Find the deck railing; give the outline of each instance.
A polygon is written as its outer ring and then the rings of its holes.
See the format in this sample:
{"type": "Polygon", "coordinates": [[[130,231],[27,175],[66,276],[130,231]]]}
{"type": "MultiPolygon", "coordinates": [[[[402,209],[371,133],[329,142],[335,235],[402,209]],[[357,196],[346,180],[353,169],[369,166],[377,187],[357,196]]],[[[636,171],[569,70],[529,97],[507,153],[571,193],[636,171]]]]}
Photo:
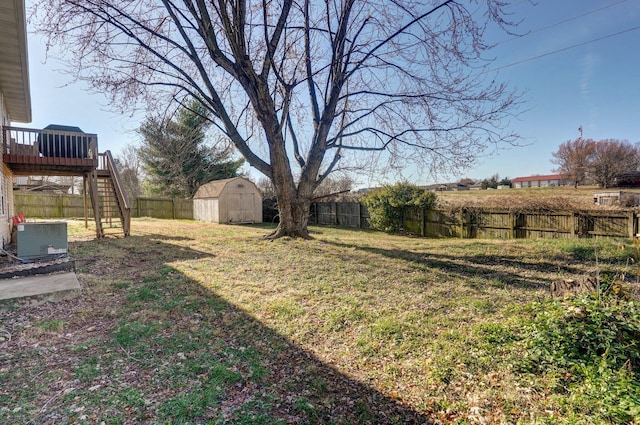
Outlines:
{"type": "Polygon", "coordinates": [[[2,130],[2,152],[5,154],[33,157],[67,158],[86,159],[96,159],[98,156],[97,135],[93,134],[71,131],[36,129],[4,126],[2,130]]]}

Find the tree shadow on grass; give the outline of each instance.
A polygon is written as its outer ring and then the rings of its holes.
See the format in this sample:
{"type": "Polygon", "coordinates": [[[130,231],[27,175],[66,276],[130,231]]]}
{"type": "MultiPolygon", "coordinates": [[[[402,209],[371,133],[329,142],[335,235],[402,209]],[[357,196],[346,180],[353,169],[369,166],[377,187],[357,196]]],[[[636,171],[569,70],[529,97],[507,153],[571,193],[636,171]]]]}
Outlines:
{"type": "MultiPolygon", "coordinates": [[[[131,284],[113,289],[122,293],[105,301],[91,295],[96,322],[112,323],[103,344],[91,350],[91,356],[100,360],[100,370],[94,372],[96,376],[74,381],[74,393],[100,398],[99,408],[113,416],[113,420],[125,423],[262,424],[433,424],[427,416],[367,385],[353,379],[346,373],[328,364],[196,281],[189,278],[168,263],[195,260],[213,256],[208,253],[174,245],[162,235],[146,235],[108,241],[78,242],[73,249],[79,253],[98,252],[101,260],[84,272],[95,279],[108,268],[111,282],[128,280],[131,284]],[[138,273],[145,279],[131,279],[129,266],[139,265],[138,273]],[[146,401],[142,403],[130,394],[140,394],[146,401]],[[102,373],[115,376],[99,378],[102,373]],[[129,398],[118,395],[127,393],[129,398]]],[[[67,406],[58,402],[41,411],[35,422],[47,423],[49,417],[65,418],[64,409],[70,410],[76,402],[69,401],[67,406]]],[[[82,366],[82,361],[70,356],[59,364],[60,373],[72,374],[82,366]]],[[[57,354],[64,358],[65,350],[75,350],[77,344],[87,344],[78,333],[76,345],[59,348],[57,354]]],[[[46,400],[58,389],[44,388],[40,396],[46,400]]],[[[85,317],[82,323],[83,328],[96,326],[85,317]]],[[[91,413],[90,400],[83,403],[86,413],[91,413]]],[[[71,324],[64,331],[71,335],[75,331],[71,324]]]]}
{"type": "Polygon", "coordinates": [[[266,419],[264,423],[302,424],[307,423],[330,424],[428,424],[432,423],[427,416],[368,386],[355,380],[336,368],[324,362],[289,339],[281,335],[209,291],[203,288],[196,282],[190,282],[194,291],[199,290],[210,305],[215,305],[215,315],[218,319],[211,333],[218,335],[223,362],[229,362],[229,352],[232,359],[233,369],[241,371],[243,379],[226,393],[217,412],[227,411],[230,423],[240,423],[242,418],[252,417],[266,419]]]}
{"type": "MultiPolygon", "coordinates": [[[[426,269],[436,269],[449,275],[461,278],[478,278],[495,279],[509,286],[532,290],[547,289],[556,275],[584,275],[584,269],[572,266],[562,261],[553,262],[536,260],[528,261],[521,256],[511,255],[455,255],[443,253],[425,252],[415,252],[398,249],[389,249],[356,245],[355,248],[370,253],[386,257],[405,261],[426,269]]],[[[326,243],[345,248],[353,248],[354,244],[344,244],[333,241],[325,241],[326,243]]]]}

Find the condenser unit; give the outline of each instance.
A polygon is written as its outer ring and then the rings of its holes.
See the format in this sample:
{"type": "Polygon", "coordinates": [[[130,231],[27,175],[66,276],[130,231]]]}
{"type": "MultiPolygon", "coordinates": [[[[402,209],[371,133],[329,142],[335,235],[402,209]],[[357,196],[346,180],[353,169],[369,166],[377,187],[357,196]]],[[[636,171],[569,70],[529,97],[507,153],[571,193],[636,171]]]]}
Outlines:
{"type": "Polygon", "coordinates": [[[26,259],[56,257],[67,254],[68,250],[67,235],[67,222],[44,222],[42,223],[32,222],[18,224],[16,230],[17,256],[26,259]]]}

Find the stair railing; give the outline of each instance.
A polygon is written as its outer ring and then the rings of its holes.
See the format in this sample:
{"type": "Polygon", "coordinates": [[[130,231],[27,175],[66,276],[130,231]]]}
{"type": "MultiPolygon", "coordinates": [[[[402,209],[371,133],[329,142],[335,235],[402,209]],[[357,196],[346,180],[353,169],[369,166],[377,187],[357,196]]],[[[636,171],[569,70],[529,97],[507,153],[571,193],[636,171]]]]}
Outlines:
{"type": "MultiPolygon", "coordinates": [[[[89,192],[91,200],[91,203],[94,214],[94,218],[96,225],[96,237],[99,239],[104,237],[104,233],[101,222],[99,204],[99,198],[97,186],[97,173],[95,169],[86,175],[85,181],[89,186],[89,192]]],[[[84,213],[86,214],[86,208],[84,213]]]]}
{"type": "Polygon", "coordinates": [[[114,160],[110,151],[108,150],[101,154],[100,157],[99,169],[109,170],[111,175],[116,195],[121,212],[124,236],[130,236],[130,219],[131,217],[129,200],[121,178],[114,160]]]}

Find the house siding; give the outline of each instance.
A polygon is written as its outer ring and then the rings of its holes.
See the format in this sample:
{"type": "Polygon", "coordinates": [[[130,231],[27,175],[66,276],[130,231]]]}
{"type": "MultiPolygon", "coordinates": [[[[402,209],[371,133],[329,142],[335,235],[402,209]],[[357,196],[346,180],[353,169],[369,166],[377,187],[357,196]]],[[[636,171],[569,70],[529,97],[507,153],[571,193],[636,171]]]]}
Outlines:
{"type": "MultiPolygon", "coordinates": [[[[11,241],[11,233],[12,227],[11,218],[14,214],[14,209],[12,185],[12,173],[2,161],[2,157],[0,155],[0,168],[1,172],[0,179],[0,240],[3,250],[11,241]]],[[[10,122],[6,107],[4,94],[0,91],[0,128],[10,125],[10,122]]]]}
{"type": "Polygon", "coordinates": [[[513,182],[513,187],[517,189],[524,188],[536,188],[540,187],[543,188],[561,186],[569,185],[572,183],[566,179],[560,178],[556,175],[549,175],[545,176],[541,175],[542,176],[518,177],[512,180],[513,182]]]}

